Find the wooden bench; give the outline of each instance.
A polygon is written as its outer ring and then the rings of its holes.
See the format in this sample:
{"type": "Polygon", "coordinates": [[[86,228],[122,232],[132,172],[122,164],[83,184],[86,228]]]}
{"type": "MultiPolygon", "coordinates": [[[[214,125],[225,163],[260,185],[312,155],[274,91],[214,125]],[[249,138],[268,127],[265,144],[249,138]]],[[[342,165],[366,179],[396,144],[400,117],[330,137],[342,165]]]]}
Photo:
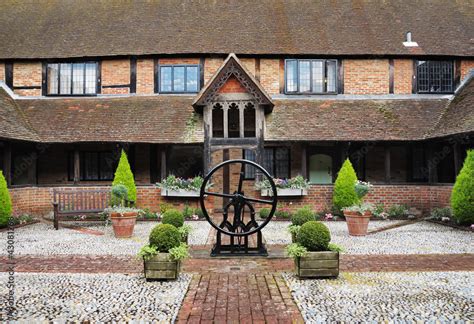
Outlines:
{"type": "Polygon", "coordinates": [[[104,211],[105,208],[109,207],[111,196],[110,189],[99,189],[91,190],[87,189],[59,190],[53,189],[53,196],[54,218],[54,227],[57,231],[59,227],[59,219],[64,216],[86,215],[93,214],[98,214],[104,211]]]}

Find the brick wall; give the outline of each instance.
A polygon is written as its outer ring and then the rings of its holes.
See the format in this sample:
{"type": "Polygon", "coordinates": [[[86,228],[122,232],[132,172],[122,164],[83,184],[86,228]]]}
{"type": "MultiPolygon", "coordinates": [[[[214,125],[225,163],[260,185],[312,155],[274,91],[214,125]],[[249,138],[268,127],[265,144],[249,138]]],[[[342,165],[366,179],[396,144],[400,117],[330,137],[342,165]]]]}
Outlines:
{"type": "Polygon", "coordinates": [[[389,62],[387,59],[357,60],[353,60],[349,59],[344,61],[344,92],[347,94],[389,94],[389,62]]]}
{"type": "Polygon", "coordinates": [[[223,59],[221,58],[207,58],[205,59],[204,68],[204,84],[206,84],[214,75],[223,63],[223,59]]]}
{"type": "MultiPolygon", "coordinates": [[[[415,207],[427,213],[431,208],[448,206],[451,192],[453,186],[407,185],[375,185],[373,191],[366,197],[366,201],[373,203],[384,203],[386,208],[394,204],[406,204],[411,207],[415,207]]],[[[53,187],[25,187],[10,189],[13,204],[14,212],[24,212],[36,215],[43,215],[52,211],[52,193],[53,187]]],[[[293,211],[307,204],[317,211],[327,210],[332,204],[333,185],[312,185],[308,191],[308,196],[289,198],[279,198],[280,205],[288,206],[293,211]]],[[[176,208],[181,209],[186,205],[193,207],[198,207],[199,200],[195,198],[174,198],[162,197],[160,189],[152,185],[146,186],[137,186],[137,206],[141,208],[147,208],[153,211],[159,211],[160,203],[165,202],[172,205],[176,208]]],[[[66,190],[91,189],[102,189],[110,187],[81,186],[83,187],[55,187],[55,189],[66,190]]],[[[256,197],[260,195],[249,187],[245,192],[256,197]]],[[[209,205],[212,210],[213,202],[210,198],[209,205]]],[[[216,201],[216,206],[220,206],[216,201]]]]}
{"type": "Polygon", "coordinates": [[[252,58],[240,58],[240,60],[242,64],[248,71],[251,75],[255,76],[256,70],[256,59],[252,58]]]}
{"type": "MultiPolygon", "coordinates": [[[[42,66],[41,62],[21,62],[13,64],[13,87],[32,86],[37,86],[41,87],[42,83],[42,66]]],[[[41,89],[25,89],[21,90],[19,89],[14,92],[20,95],[31,96],[41,96],[41,89]]]]}
{"type": "Polygon", "coordinates": [[[227,81],[222,87],[219,91],[221,93],[246,93],[247,91],[240,82],[236,78],[232,76],[227,81]]]}
{"type": "Polygon", "coordinates": [[[260,59],[260,82],[263,87],[269,95],[278,94],[280,91],[280,59],[260,59]]]}
{"type": "Polygon", "coordinates": [[[126,94],[130,91],[129,87],[112,88],[108,88],[107,86],[128,85],[130,84],[130,59],[116,59],[114,60],[103,60],[101,64],[102,91],[103,94],[126,94]]]}
{"type": "Polygon", "coordinates": [[[409,59],[395,59],[393,63],[394,71],[394,94],[411,94],[412,92],[413,63],[413,60],[409,59]]]}
{"type": "Polygon", "coordinates": [[[463,80],[472,68],[473,70],[474,68],[474,60],[462,60],[461,63],[461,80],[463,80]]]}
{"type": "Polygon", "coordinates": [[[137,59],[137,75],[136,94],[154,94],[154,63],[153,59],[137,59]]]}

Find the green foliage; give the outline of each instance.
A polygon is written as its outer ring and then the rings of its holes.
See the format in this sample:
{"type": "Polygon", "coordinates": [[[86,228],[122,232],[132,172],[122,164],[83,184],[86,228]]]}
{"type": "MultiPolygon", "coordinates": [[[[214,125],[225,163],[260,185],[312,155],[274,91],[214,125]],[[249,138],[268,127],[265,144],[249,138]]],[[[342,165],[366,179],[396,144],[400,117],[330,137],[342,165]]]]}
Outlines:
{"type": "Polygon", "coordinates": [[[374,207],[371,203],[360,203],[362,204],[351,205],[353,206],[343,208],[344,211],[347,211],[356,212],[361,215],[365,214],[367,211],[371,211],[375,208],[374,207]]]}
{"type": "Polygon", "coordinates": [[[287,255],[293,258],[297,258],[302,257],[306,255],[308,251],[307,250],[305,247],[297,243],[292,243],[286,247],[286,251],[287,255]]]}
{"type": "Polygon", "coordinates": [[[181,261],[187,258],[189,258],[188,246],[184,243],[181,243],[179,246],[171,248],[169,251],[170,257],[171,260],[176,261],[181,261]]]}
{"type": "Polygon", "coordinates": [[[383,203],[376,203],[372,211],[373,215],[376,217],[380,217],[380,215],[384,212],[385,208],[385,207],[383,203]]]}
{"type": "Polygon", "coordinates": [[[365,182],[357,180],[354,186],[355,191],[360,200],[368,194],[373,186],[368,182],[365,182]]]}
{"type": "Polygon", "coordinates": [[[445,207],[443,208],[434,208],[431,212],[431,217],[436,220],[441,220],[444,218],[451,218],[452,216],[452,211],[450,207],[445,207]]]}
{"type": "Polygon", "coordinates": [[[266,219],[270,213],[270,209],[268,208],[261,208],[259,211],[259,217],[262,219],[266,219]]]}
{"type": "Polygon", "coordinates": [[[305,206],[303,207],[298,209],[295,214],[291,217],[292,224],[301,226],[307,222],[310,221],[314,221],[315,219],[315,214],[311,208],[310,206],[305,206]]]}
{"type": "Polygon", "coordinates": [[[460,224],[474,224],[474,150],[469,150],[468,152],[462,168],[457,177],[454,185],[451,197],[451,205],[454,219],[460,224]]]}
{"type": "MultiPolygon", "coordinates": [[[[275,184],[276,188],[285,189],[305,189],[309,188],[309,182],[306,180],[300,175],[293,178],[288,179],[284,179],[274,178],[273,180],[275,184]]],[[[267,179],[262,180],[264,181],[260,181],[255,184],[255,188],[258,190],[271,190],[272,188],[269,180],[267,179]]]]}
{"type": "MultiPolygon", "coordinates": [[[[130,165],[128,161],[126,153],[122,150],[121,156],[117,167],[112,185],[114,186],[119,185],[124,185],[128,190],[128,198],[126,199],[136,202],[137,197],[136,194],[136,187],[133,174],[131,170],[130,165]]],[[[117,201],[113,199],[112,202],[114,205],[117,201]]]]}
{"type": "Polygon", "coordinates": [[[169,252],[170,248],[178,247],[181,243],[181,235],[177,228],[170,224],[159,224],[153,228],[150,234],[149,239],[149,245],[153,247],[160,252],[169,252]]]}
{"type": "Polygon", "coordinates": [[[331,239],[331,235],[327,226],[320,222],[315,221],[311,221],[302,225],[300,230],[297,236],[297,242],[304,247],[309,251],[328,251],[328,245],[331,239]]]}
{"type": "Polygon", "coordinates": [[[204,218],[204,214],[201,208],[196,208],[194,212],[195,212],[195,216],[196,214],[200,219],[204,218]]]}
{"type": "MultiPolygon", "coordinates": [[[[177,190],[181,189],[191,191],[199,191],[204,181],[203,177],[198,176],[191,178],[186,179],[184,178],[177,177],[173,175],[170,175],[160,183],[156,184],[162,189],[177,190]]],[[[208,182],[207,187],[212,186],[208,182]]]]}
{"type": "Polygon", "coordinates": [[[388,213],[389,217],[404,217],[408,215],[408,208],[406,205],[402,205],[394,204],[396,205],[392,205],[388,210],[388,213]]]}
{"type": "Polygon", "coordinates": [[[183,240],[185,240],[191,232],[193,228],[189,225],[187,224],[182,225],[184,226],[178,227],[178,231],[179,231],[183,240]]]}
{"type": "Polygon", "coordinates": [[[192,208],[187,204],[185,204],[183,211],[183,217],[186,219],[188,219],[192,217],[194,213],[194,209],[192,208]]]}
{"type": "Polygon", "coordinates": [[[290,208],[287,206],[282,205],[284,204],[278,204],[275,213],[275,215],[277,218],[290,219],[292,215],[290,208]]]}
{"type": "Polygon", "coordinates": [[[12,215],[11,220],[15,226],[16,225],[17,225],[29,223],[33,221],[34,219],[31,215],[27,214],[19,214],[21,215],[13,216],[12,215]]]}
{"type": "Polygon", "coordinates": [[[144,219],[152,219],[156,220],[158,218],[156,213],[151,211],[150,209],[146,208],[142,210],[141,211],[139,214],[140,217],[144,219]]]}
{"type": "Polygon", "coordinates": [[[12,204],[10,195],[8,190],[6,181],[1,170],[0,171],[0,228],[5,227],[7,227],[11,216],[12,210],[12,204]]]}
{"type": "Polygon", "coordinates": [[[165,212],[162,217],[162,223],[165,224],[170,224],[178,228],[184,225],[184,218],[183,213],[175,209],[170,209],[165,212]]]}
{"type": "Polygon", "coordinates": [[[344,252],[344,248],[334,243],[329,243],[328,246],[328,250],[334,252],[344,252]]]}
{"type": "Polygon", "coordinates": [[[120,202],[119,203],[121,207],[125,207],[125,200],[129,199],[128,198],[128,189],[125,185],[121,184],[116,185],[112,186],[111,190],[112,196],[113,201],[118,202],[120,202]]]}
{"type": "Polygon", "coordinates": [[[346,159],[341,168],[339,172],[334,186],[333,199],[333,203],[337,208],[341,210],[345,207],[351,206],[360,202],[360,199],[357,194],[355,190],[355,186],[357,179],[357,177],[353,167],[349,159],[346,159]]]}
{"type": "Polygon", "coordinates": [[[165,211],[172,209],[173,207],[173,205],[169,203],[163,202],[161,203],[160,204],[160,213],[163,214],[167,212],[165,211]]]}
{"type": "Polygon", "coordinates": [[[154,257],[158,252],[155,246],[145,245],[139,251],[137,255],[140,258],[146,261],[147,261],[154,257]]]}

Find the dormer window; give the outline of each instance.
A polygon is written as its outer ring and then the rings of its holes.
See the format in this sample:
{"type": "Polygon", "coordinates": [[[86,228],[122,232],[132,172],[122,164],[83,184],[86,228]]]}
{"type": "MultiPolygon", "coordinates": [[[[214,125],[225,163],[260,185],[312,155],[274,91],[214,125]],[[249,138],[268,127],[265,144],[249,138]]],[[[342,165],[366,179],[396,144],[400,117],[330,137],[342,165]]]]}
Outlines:
{"type": "Polygon", "coordinates": [[[335,93],[337,92],[337,60],[305,59],[289,59],[285,61],[285,92],[288,94],[312,94],[335,93]]]}
{"type": "Polygon", "coordinates": [[[46,82],[47,86],[47,95],[54,95],[79,96],[88,95],[97,95],[97,86],[98,82],[97,80],[98,62],[75,62],[73,63],[48,63],[47,66],[46,82]]]}
{"type": "Polygon", "coordinates": [[[417,87],[418,93],[454,93],[454,65],[453,61],[417,61],[417,87]]]}
{"type": "Polygon", "coordinates": [[[200,70],[199,65],[184,64],[186,65],[159,65],[159,93],[194,93],[199,92],[200,86],[199,82],[200,76],[200,70]]]}

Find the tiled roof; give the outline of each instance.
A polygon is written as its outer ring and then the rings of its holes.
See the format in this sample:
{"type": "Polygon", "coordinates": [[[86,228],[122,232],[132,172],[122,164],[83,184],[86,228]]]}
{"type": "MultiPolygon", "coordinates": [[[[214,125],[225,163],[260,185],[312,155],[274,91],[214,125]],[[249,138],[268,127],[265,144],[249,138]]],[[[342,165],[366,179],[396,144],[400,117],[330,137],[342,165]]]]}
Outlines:
{"type": "Polygon", "coordinates": [[[448,101],[445,99],[377,100],[274,100],[275,105],[273,113],[267,116],[265,140],[300,141],[304,140],[313,141],[338,140],[345,141],[363,141],[416,140],[423,139],[431,131],[446,107],[448,101]]]}
{"type": "Polygon", "coordinates": [[[460,88],[437,124],[430,136],[433,137],[441,137],[454,134],[473,133],[474,131],[474,72],[471,72],[469,79],[467,79],[465,84],[460,88]]]}
{"type": "Polygon", "coordinates": [[[57,143],[80,142],[109,142],[184,143],[203,142],[202,116],[194,112],[192,105],[193,97],[187,96],[135,96],[137,97],[111,98],[48,99],[17,100],[20,106],[43,142],[57,143]]]}
{"type": "Polygon", "coordinates": [[[0,86],[0,139],[4,138],[31,141],[38,141],[39,139],[36,133],[31,128],[21,110],[12,98],[2,86],[0,86]]]}
{"type": "Polygon", "coordinates": [[[177,54],[220,53],[286,55],[290,54],[335,55],[446,55],[473,56],[474,14],[474,2],[470,0],[449,1],[445,0],[263,0],[218,1],[214,0],[185,1],[169,0],[129,1],[104,0],[100,1],[80,0],[69,1],[53,0],[21,1],[13,0],[2,0],[0,6],[0,59],[15,58],[50,58],[156,54],[177,54]],[[413,40],[421,46],[414,49],[402,45],[407,31],[412,31],[413,40]]]}

